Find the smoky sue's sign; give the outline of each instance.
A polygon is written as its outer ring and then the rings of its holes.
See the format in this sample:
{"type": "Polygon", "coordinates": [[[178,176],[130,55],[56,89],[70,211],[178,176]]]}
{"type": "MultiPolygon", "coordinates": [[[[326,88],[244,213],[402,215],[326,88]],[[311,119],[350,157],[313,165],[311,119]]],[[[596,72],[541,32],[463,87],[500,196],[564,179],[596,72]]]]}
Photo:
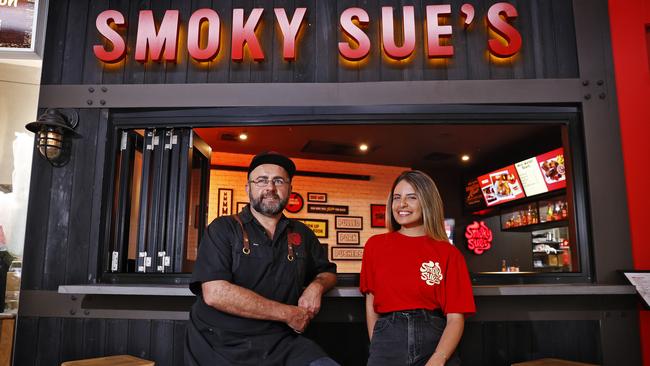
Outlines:
{"type": "MultiPolygon", "coordinates": [[[[396,10],[389,6],[381,7],[379,19],[371,19],[367,11],[359,7],[350,7],[340,12],[337,26],[341,36],[337,45],[339,56],[348,61],[360,61],[368,58],[372,47],[380,47],[382,55],[389,60],[408,60],[418,48],[431,59],[454,57],[453,37],[454,32],[472,32],[471,24],[485,21],[491,30],[485,47],[493,57],[506,58],[514,55],[521,49],[522,41],[521,35],[513,24],[518,15],[517,9],[511,3],[499,2],[490,6],[485,14],[476,14],[473,4],[466,3],[461,6],[458,14],[453,14],[450,4],[424,5],[423,19],[416,19],[414,6],[401,6],[401,19],[396,19],[396,10]],[[368,34],[368,26],[373,22],[378,22],[381,30],[380,39],[372,39],[368,34]],[[450,25],[452,15],[461,15],[463,24],[450,25]],[[421,44],[416,43],[416,32],[422,32],[425,36],[421,44]]],[[[103,43],[94,45],[93,50],[97,58],[106,63],[118,62],[129,56],[140,62],[155,61],[175,62],[178,54],[181,21],[178,10],[168,10],[157,20],[151,10],[141,10],[136,23],[127,25],[123,14],[116,10],[105,10],[96,17],[96,26],[103,43]],[[137,27],[137,37],[133,54],[128,56],[124,35],[127,27],[137,27]]],[[[282,58],[287,61],[296,60],[301,41],[309,38],[298,36],[303,32],[316,30],[305,27],[308,8],[300,7],[288,15],[284,8],[274,8],[274,24],[262,24],[263,8],[255,8],[248,12],[241,8],[234,8],[231,15],[230,52],[232,61],[242,62],[246,51],[254,61],[263,62],[268,58],[261,44],[257,34],[267,31],[269,27],[276,26],[279,30],[278,42],[282,44],[282,58]]],[[[198,62],[212,61],[224,52],[222,42],[222,17],[227,15],[208,8],[202,8],[193,12],[184,26],[188,55],[198,62]]]]}

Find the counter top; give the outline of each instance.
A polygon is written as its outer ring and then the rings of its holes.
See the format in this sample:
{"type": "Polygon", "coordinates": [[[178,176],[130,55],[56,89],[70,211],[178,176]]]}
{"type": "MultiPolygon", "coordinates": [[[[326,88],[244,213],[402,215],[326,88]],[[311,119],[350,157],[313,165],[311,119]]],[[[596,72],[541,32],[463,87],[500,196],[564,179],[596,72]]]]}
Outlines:
{"type": "MultiPolygon", "coordinates": [[[[473,286],[474,296],[536,296],[581,295],[632,295],[637,293],[635,287],[630,285],[603,285],[581,284],[532,284],[530,285],[473,286]]],[[[58,293],[63,294],[109,295],[167,296],[194,296],[186,285],[125,285],[103,284],[95,284],[93,285],[67,285],[59,286],[58,293]]],[[[335,287],[324,296],[328,297],[363,297],[357,287],[335,287]]]]}

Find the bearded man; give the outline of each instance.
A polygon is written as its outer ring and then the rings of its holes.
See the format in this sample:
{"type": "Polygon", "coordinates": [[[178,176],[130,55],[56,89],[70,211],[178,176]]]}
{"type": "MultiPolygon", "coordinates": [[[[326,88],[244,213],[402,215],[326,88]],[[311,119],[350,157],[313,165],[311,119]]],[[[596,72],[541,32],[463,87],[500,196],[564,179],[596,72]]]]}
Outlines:
{"type": "Polygon", "coordinates": [[[296,170],[295,164],[287,157],[276,152],[265,152],[255,156],[249,165],[246,189],[250,203],[239,214],[217,218],[208,227],[201,241],[190,287],[197,298],[190,313],[185,343],[185,365],[269,365],[324,366],[339,365],[316,344],[301,334],[320,310],[322,295],[336,284],[336,265],[329,261],[314,233],[301,222],[289,219],[282,214],[291,193],[291,182],[296,170]]]}

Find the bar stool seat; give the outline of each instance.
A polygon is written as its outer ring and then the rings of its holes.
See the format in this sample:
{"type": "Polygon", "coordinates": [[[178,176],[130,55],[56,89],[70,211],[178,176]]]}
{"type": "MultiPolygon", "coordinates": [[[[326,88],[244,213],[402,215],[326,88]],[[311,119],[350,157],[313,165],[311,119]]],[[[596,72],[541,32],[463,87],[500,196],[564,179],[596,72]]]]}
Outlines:
{"type": "Polygon", "coordinates": [[[599,366],[594,364],[589,363],[585,363],[552,358],[546,358],[542,359],[534,360],[517,363],[512,364],[511,366],[599,366]]]}
{"type": "Polygon", "coordinates": [[[116,355],[114,356],[102,357],[96,358],[62,362],[61,366],[154,366],[156,362],[143,359],[128,355],[116,355]]]}

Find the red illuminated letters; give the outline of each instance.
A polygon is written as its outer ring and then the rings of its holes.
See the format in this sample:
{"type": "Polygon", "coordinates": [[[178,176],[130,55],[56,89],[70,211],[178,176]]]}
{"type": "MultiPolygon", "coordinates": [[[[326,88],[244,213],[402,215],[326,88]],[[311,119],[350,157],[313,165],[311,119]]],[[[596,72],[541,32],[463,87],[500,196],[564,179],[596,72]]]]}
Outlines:
{"type": "Polygon", "coordinates": [[[113,47],[111,51],[107,51],[103,45],[93,45],[93,51],[97,58],[108,63],[116,62],[124,57],[126,50],[125,42],[117,31],[110,27],[111,22],[118,26],[125,25],[125,20],[123,16],[120,12],[113,10],[108,10],[99,14],[96,20],[96,26],[99,32],[111,43],[113,47]]]}
{"type": "Polygon", "coordinates": [[[254,60],[259,61],[264,60],[264,55],[255,32],[263,12],[263,8],[254,8],[244,24],[244,9],[233,9],[233,15],[232,36],[231,40],[232,44],[231,50],[232,60],[237,61],[243,61],[244,45],[246,44],[254,60]]]}
{"type": "Polygon", "coordinates": [[[507,44],[504,45],[502,42],[496,39],[492,39],[488,40],[488,47],[492,53],[499,57],[510,57],[517,53],[521,47],[522,41],[520,33],[511,25],[506,21],[514,19],[518,16],[516,8],[508,3],[501,2],[493,5],[489,8],[487,17],[490,28],[506,40],[507,44]],[[501,18],[500,14],[504,14],[505,20],[501,18]]]}
{"type": "Polygon", "coordinates": [[[440,45],[440,36],[451,36],[452,32],[452,27],[449,25],[439,25],[439,17],[443,15],[447,16],[451,14],[451,7],[448,3],[441,5],[430,5],[426,6],[427,45],[427,53],[428,57],[448,57],[453,56],[454,52],[453,46],[449,45],[440,45]]]}
{"type": "Polygon", "coordinates": [[[143,62],[147,61],[147,52],[148,50],[152,61],[161,61],[161,58],[167,61],[176,61],[177,52],[179,19],[179,10],[170,10],[166,11],[158,31],[156,29],[152,10],[141,10],[139,17],[139,22],[137,34],[135,57],[136,61],[143,62]]]}
{"type": "Polygon", "coordinates": [[[276,8],[274,10],[283,38],[283,58],[286,60],[295,60],[296,53],[295,48],[296,39],[304,18],[307,8],[297,8],[294,13],[293,19],[290,22],[287,17],[285,10],[276,8]]]}
{"type": "Polygon", "coordinates": [[[390,57],[399,60],[407,58],[412,54],[415,49],[415,19],[413,6],[403,6],[403,30],[404,38],[403,45],[400,47],[396,45],[394,32],[393,9],[392,7],[382,7],[382,41],[385,53],[390,57]]]}
{"type": "Polygon", "coordinates": [[[220,47],[220,19],[215,10],[205,8],[200,9],[193,13],[188,22],[188,39],[187,46],[189,55],[198,61],[208,61],[214,58],[219,53],[220,47]],[[207,39],[205,48],[200,48],[201,40],[200,38],[202,25],[207,21],[207,39]]]}
{"type": "MultiPolygon", "coordinates": [[[[135,47],[135,60],[143,63],[148,60],[174,62],[178,58],[179,10],[166,10],[157,27],[152,10],[142,10],[139,14],[135,47]]],[[[411,5],[402,7],[402,22],[394,21],[395,8],[388,6],[381,7],[381,39],[372,39],[381,42],[381,49],[386,58],[397,60],[409,59],[416,51],[416,9],[411,5]],[[401,29],[395,29],[401,22],[401,29]]],[[[190,15],[187,25],[187,51],[190,57],[199,62],[211,61],[218,57],[221,50],[221,16],[213,9],[201,8],[190,15]]],[[[520,51],[522,44],[521,35],[512,23],[518,16],[516,8],[509,3],[499,2],[489,7],[486,17],[491,32],[487,47],[492,55],[502,58],[513,56],[520,51]]],[[[258,62],[265,61],[265,54],[257,34],[262,23],[264,8],[254,8],[246,18],[245,9],[235,8],[232,12],[232,28],[230,42],[232,60],[242,62],[247,48],[252,59],[258,62]]],[[[340,15],[339,26],[345,38],[337,44],[340,56],[349,61],[361,61],[370,54],[371,39],[365,31],[371,20],[367,11],[358,7],[346,8],[340,15]]],[[[425,31],[425,52],[428,58],[452,57],[455,53],[451,40],[453,29],[445,20],[451,17],[451,4],[425,5],[425,18],[422,26],[425,31]]],[[[93,46],[93,52],[100,61],[111,63],[123,59],[127,51],[125,40],[117,29],[126,25],[123,14],[115,10],[106,10],[97,15],[96,26],[105,42],[93,46]]],[[[282,38],[282,58],[286,61],[296,60],[300,32],[306,17],[307,7],[296,8],[291,19],[284,8],[274,8],[275,19],[282,38]]],[[[465,32],[472,32],[470,25],[477,17],[473,5],[464,2],[459,9],[465,32]]]]}
{"type": "Polygon", "coordinates": [[[344,10],[340,17],[340,24],[344,32],[350,39],[359,45],[355,48],[352,47],[349,42],[339,42],[338,46],[340,54],[345,58],[353,61],[360,60],[367,56],[370,50],[370,39],[354,22],[355,18],[360,26],[366,26],[369,21],[368,13],[363,9],[354,7],[344,10]]]}

